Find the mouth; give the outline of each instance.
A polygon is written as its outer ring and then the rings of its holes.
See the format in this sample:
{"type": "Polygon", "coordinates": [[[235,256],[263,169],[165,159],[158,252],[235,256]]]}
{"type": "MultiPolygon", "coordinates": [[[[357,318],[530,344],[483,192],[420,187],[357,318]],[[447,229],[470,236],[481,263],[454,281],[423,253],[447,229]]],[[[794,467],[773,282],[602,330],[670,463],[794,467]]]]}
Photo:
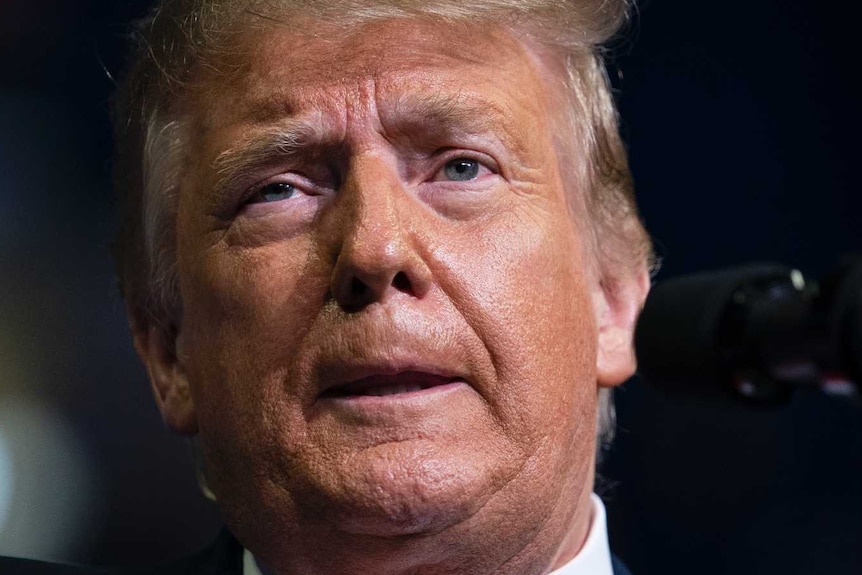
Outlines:
{"type": "Polygon", "coordinates": [[[343,398],[380,397],[413,394],[417,394],[463,381],[462,379],[415,371],[406,371],[400,373],[388,375],[372,375],[328,388],[321,394],[321,398],[343,398]]]}

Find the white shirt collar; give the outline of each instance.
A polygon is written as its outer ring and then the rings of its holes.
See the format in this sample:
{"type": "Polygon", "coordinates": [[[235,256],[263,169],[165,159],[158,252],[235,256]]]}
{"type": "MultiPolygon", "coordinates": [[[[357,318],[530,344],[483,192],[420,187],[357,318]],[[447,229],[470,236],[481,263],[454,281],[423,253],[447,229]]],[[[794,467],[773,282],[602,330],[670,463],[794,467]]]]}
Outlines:
{"type": "MultiPolygon", "coordinates": [[[[591,494],[591,499],[593,510],[591,523],[587,538],[583,547],[580,551],[571,561],[548,575],[613,575],[612,563],[607,534],[605,508],[600,498],[596,494],[591,494]]],[[[245,548],[243,560],[243,575],[263,575],[251,553],[245,548]]]]}
{"type": "Polygon", "coordinates": [[[606,514],[604,504],[596,494],[591,494],[591,498],[593,510],[591,523],[587,538],[581,550],[571,561],[548,575],[613,575],[612,561],[609,546],[606,523],[606,514]]]}

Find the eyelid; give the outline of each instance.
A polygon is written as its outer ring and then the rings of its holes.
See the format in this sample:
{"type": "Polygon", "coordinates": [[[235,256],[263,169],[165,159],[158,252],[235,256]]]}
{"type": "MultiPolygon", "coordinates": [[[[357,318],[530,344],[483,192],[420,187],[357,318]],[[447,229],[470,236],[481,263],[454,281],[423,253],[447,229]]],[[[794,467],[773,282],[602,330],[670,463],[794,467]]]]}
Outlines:
{"type": "Polygon", "coordinates": [[[242,204],[251,203],[260,192],[267,186],[272,184],[283,183],[294,187],[298,192],[308,196],[320,195],[322,189],[306,177],[295,172],[282,172],[259,181],[248,188],[243,195],[242,204]]]}
{"type": "Polygon", "coordinates": [[[490,155],[482,152],[466,149],[451,148],[440,151],[440,157],[443,164],[447,163],[446,162],[460,158],[465,158],[474,160],[484,165],[496,173],[500,171],[497,161],[490,155]]]}

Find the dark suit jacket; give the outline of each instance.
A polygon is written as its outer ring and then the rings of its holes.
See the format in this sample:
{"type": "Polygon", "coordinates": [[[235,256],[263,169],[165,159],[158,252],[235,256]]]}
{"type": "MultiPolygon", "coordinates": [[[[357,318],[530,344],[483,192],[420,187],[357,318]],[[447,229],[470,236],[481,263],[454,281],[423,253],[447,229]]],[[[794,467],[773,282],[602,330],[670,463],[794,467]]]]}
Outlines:
{"type": "Polygon", "coordinates": [[[143,567],[127,567],[111,568],[62,565],[30,560],[7,558],[0,558],[0,575],[238,575],[242,573],[243,549],[229,531],[223,529],[214,543],[199,553],[173,563],[143,567]]]}
{"type": "MultiPolygon", "coordinates": [[[[0,558],[0,575],[240,575],[242,572],[243,548],[225,528],[214,543],[203,551],[175,563],[145,567],[102,568],[53,564],[39,561],[9,558],[0,558]]],[[[614,575],[632,575],[614,555],[613,560],[614,575]]]]}

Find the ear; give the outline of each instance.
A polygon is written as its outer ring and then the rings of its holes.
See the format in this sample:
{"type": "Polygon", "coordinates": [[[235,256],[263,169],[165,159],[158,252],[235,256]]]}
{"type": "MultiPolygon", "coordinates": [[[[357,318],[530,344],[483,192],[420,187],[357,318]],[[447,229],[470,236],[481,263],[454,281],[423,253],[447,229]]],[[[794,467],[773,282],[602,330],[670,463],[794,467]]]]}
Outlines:
{"type": "Polygon", "coordinates": [[[177,352],[179,341],[179,332],[175,329],[166,329],[148,325],[140,328],[132,324],[132,331],[134,346],[147,370],[158,407],[166,424],[172,431],[184,435],[195,435],[198,430],[195,408],[181,354],[177,352]]]}
{"type": "Polygon", "coordinates": [[[613,284],[602,281],[594,293],[594,303],[597,315],[598,335],[597,366],[597,382],[600,387],[613,387],[625,382],[636,370],[636,361],[634,347],[634,332],[638,316],[642,308],[650,287],[649,271],[644,267],[636,272],[617,279],[613,284]]]}

